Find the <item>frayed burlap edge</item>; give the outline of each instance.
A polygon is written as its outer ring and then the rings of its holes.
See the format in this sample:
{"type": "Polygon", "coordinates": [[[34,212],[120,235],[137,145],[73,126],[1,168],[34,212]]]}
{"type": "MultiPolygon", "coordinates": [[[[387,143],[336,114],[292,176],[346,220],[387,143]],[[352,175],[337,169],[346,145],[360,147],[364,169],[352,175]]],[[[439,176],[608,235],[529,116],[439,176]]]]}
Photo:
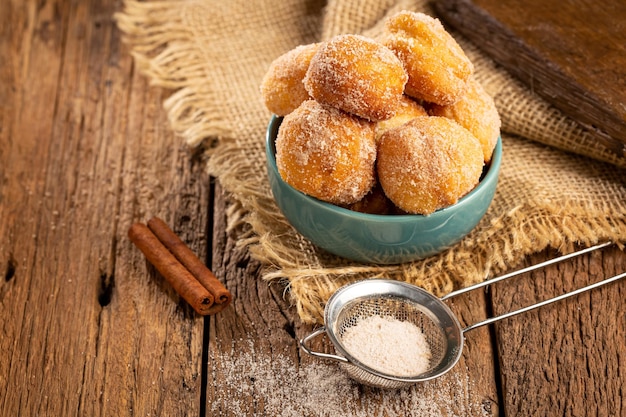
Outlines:
{"type": "Polygon", "coordinates": [[[116,13],[114,17],[120,30],[124,33],[124,41],[132,44],[132,55],[139,71],[147,76],[151,84],[175,91],[163,104],[172,129],[185,140],[187,144],[193,147],[199,146],[208,138],[227,135],[232,131],[221,111],[218,98],[212,100],[213,90],[210,84],[211,78],[205,73],[202,56],[189,40],[193,35],[189,28],[180,21],[174,1],[152,2],[124,1],[124,13],[116,13]]]}
{"type": "Polygon", "coordinates": [[[194,32],[182,22],[179,9],[180,2],[175,0],[148,2],[125,0],[123,12],[115,13],[114,18],[119,28],[124,34],[123,41],[133,46],[131,53],[138,70],[147,77],[152,85],[174,91],[163,103],[171,129],[193,149],[202,146],[207,160],[207,172],[219,179],[224,189],[235,196],[227,212],[227,231],[245,230],[239,233],[238,246],[243,247],[256,240],[253,231],[246,227],[247,221],[248,205],[258,206],[263,204],[256,201],[257,197],[261,200],[267,200],[267,191],[263,192],[256,184],[247,180],[251,176],[249,164],[235,162],[241,160],[241,149],[232,136],[233,129],[223,109],[222,99],[215,92],[220,90],[212,83],[213,78],[205,71],[205,59],[191,40],[194,32]],[[217,139],[217,144],[207,144],[209,139],[217,139]],[[241,200],[253,200],[249,205],[241,200]]]}
{"type": "Polygon", "coordinates": [[[298,313],[305,323],[323,323],[323,309],[326,299],[342,286],[363,278],[391,278],[415,284],[438,296],[442,296],[457,288],[474,284],[519,266],[521,261],[530,254],[552,248],[561,253],[570,253],[578,246],[590,246],[599,242],[612,241],[622,247],[626,239],[626,209],[622,207],[596,208],[555,203],[533,208],[519,206],[500,216],[490,219],[489,224],[478,228],[464,239],[458,246],[422,261],[397,265],[382,266],[378,265],[347,264],[334,267],[306,266],[295,263],[285,264],[284,259],[298,259],[297,247],[285,245],[285,241],[272,241],[272,234],[268,229],[251,248],[256,257],[267,265],[278,264],[282,265],[265,275],[268,280],[281,279],[286,283],[295,300],[298,313]],[[508,233],[509,230],[519,230],[514,234],[508,233]],[[568,213],[564,217],[558,213],[568,213]]]}

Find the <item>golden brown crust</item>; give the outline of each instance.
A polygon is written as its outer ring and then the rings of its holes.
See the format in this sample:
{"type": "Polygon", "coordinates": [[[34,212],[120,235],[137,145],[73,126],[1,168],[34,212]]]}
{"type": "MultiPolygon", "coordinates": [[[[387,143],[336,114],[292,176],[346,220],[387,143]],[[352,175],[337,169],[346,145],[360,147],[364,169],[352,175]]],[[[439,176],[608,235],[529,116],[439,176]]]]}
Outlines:
{"type": "Polygon", "coordinates": [[[396,206],[409,213],[426,215],[455,203],[477,185],[483,168],[483,154],[479,142],[469,131],[450,119],[442,117],[429,116],[416,118],[397,128],[387,131],[381,138],[378,145],[377,171],[380,183],[385,193],[396,206]]]}
{"type": "Polygon", "coordinates": [[[348,209],[362,213],[384,215],[393,214],[395,210],[395,206],[384,193],[380,184],[376,183],[372,188],[362,199],[351,205],[347,206],[348,209]]]}
{"type": "Polygon", "coordinates": [[[375,126],[377,141],[384,132],[393,128],[400,126],[416,117],[427,116],[428,114],[424,107],[408,96],[403,96],[397,109],[396,114],[389,119],[378,121],[375,126]]]}
{"type": "Polygon", "coordinates": [[[443,105],[454,103],[462,96],[466,88],[466,82],[473,72],[473,65],[459,45],[445,29],[439,20],[421,13],[403,11],[391,17],[386,23],[386,32],[380,38],[382,43],[395,52],[403,63],[409,77],[405,89],[405,93],[414,98],[443,105]]]}
{"type": "Polygon", "coordinates": [[[331,107],[324,106],[313,100],[307,100],[297,109],[285,117],[279,129],[276,141],[276,161],[279,173],[284,181],[302,192],[318,199],[339,205],[348,205],[360,200],[368,193],[375,181],[375,171],[376,148],[373,128],[371,123],[331,107]]]}
{"type": "Polygon", "coordinates": [[[335,107],[349,113],[374,121],[386,119],[394,115],[408,78],[402,64],[392,51],[374,40],[358,35],[347,34],[337,36],[322,44],[312,59],[303,83],[311,97],[323,104],[335,107]]]}
{"type": "Polygon", "coordinates": [[[310,98],[302,82],[305,76],[312,58],[319,47],[319,43],[301,45],[276,58],[270,65],[261,83],[260,90],[266,106],[273,113],[280,116],[285,116],[297,108],[301,103],[310,98]]]}
{"type": "Polygon", "coordinates": [[[500,133],[501,121],[494,102],[492,98],[477,81],[471,78],[468,83],[468,89],[462,98],[455,103],[447,106],[433,105],[429,110],[432,115],[447,117],[454,120],[474,134],[481,144],[484,156],[484,161],[489,162],[491,158],[500,133]]]}

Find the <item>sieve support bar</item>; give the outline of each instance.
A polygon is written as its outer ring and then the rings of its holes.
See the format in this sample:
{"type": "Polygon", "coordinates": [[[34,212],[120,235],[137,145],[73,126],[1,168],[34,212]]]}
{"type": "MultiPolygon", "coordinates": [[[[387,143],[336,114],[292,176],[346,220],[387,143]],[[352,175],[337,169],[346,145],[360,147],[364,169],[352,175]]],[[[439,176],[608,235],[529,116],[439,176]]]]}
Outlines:
{"type": "Polygon", "coordinates": [[[522,274],[528,272],[543,268],[543,267],[554,264],[600,249],[604,248],[613,244],[613,242],[609,241],[600,244],[567,254],[533,265],[488,280],[451,292],[440,298],[443,301],[461,294],[499,282],[522,274]]]}
{"type": "Polygon", "coordinates": [[[307,354],[325,359],[329,359],[341,362],[349,362],[349,360],[342,356],[324,353],[312,350],[308,345],[308,342],[312,339],[326,332],[326,327],[324,326],[317,329],[299,341],[301,347],[307,354]]]}
{"type": "Polygon", "coordinates": [[[484,320],[465,327],[462,331],[464,333],[467,331],[507,318],[530,311],[535,309],[585,292],[608,284],[626,277],[626,272],[614,276],[567,293],[530,305],[526,307],[484,320]]]}

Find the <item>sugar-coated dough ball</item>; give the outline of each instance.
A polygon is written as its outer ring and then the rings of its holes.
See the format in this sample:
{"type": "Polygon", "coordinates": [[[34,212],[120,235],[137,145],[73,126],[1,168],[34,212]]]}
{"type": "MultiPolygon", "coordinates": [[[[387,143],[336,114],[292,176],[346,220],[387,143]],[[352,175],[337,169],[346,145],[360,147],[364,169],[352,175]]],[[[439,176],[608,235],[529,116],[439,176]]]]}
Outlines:
{"type": "Polygon", "coordinates": [[[427,116],[428,114],[424,107],[409,97],[403,96],[400,102],[400,105],[397,110],[395,115],[388,119],[379,121],[375,125],[376,135],[377,141],[385,131],[400,126],[416,117],[427,116]]]}
{"type": "Polygon", "coordinates": [[[323,104],[331,106],[372,121],[386,119],[394,115],[408,78],[402,64],[392,51],[374,40],[358,35],[345,34],[337,36],[323,43],[312,59],[304,81],[305,87],[311,97],[323,104]]]}
{"type": "Polygon", "coordinates": [[[301,192],[324,201],[339,205],[353,204],[363,198],[371,189],[375,181],[375,170],[376,148],[373,128],[370,122],[348,114],[332,107],[324,106],[313,100],[309,100],[284,118],[278,132],[276,143],[276,159],[278,170],[283,180],[301,192]]]}
{"type": "Polygon", "coordinates": [[[481,144],[484,156],[484,161],[489,162],[491,158],[500,133],[501,121],[495,104],[491,96],[487,93],[479,82],[471,78],[468,83],[468,88],[464,96],[459,100],[453,104],[444,106],[437,105],[433,105],[430,110],[431,115],[448,117],[454,120],[474,134],[481,144]]]}
{"type": "Polygon", "coordinates": [[[372,188],[362,199],[351,205],[347,206],[348,209],[362,213],[383,215],[390,214],[394,214],[395,206],[384,193],[378,182],[372,188]]]}
{"type": "Polygon", "coordinates": [[[454,103],[462,96],[466,88],[467,80],[473,72],[473,65],[459,45],[445,29],[439,20],[422,13],[403,11],[391,17],[386,23],[386,33],[380,37],[382,43],[394,51],[404,64],[409,78],[405,90],[406,95],[429,102],[445,105],[454,103]]]}
{"type": "Polygon", "coordinates": [[[483,152],[478,140],[467,130],[454,121],[443,117],[429,116],[416,118],[401,126],[386,132],[381,138],[378,145],[377,170],[380,183],[385,193],[396,206],[409,213],[426,215],[455,203],[478,184],[483,168],[483,152]]]}
{"type": "Polygon", "coordinates": [[[301,103],[310,98],[302,82],[305,76],[312,58],[319,47],[319,43],[301,45],[276,58],[270,65],[262,81],[260,88],[266,107],[275,114],[281,116],[285,116],[297,108],[301,103]]]}

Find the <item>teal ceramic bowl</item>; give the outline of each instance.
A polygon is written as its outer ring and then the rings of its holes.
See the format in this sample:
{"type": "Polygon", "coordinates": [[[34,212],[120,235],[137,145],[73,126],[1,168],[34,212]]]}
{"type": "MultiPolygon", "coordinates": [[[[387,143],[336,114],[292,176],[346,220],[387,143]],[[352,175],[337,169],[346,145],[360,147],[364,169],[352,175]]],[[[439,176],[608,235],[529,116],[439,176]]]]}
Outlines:
{"type": "Polygon", "coordinates": [[[401,263],[425,258],[443,251],[458,242],[474,228],[485,214],[495,194],[502,158],[502,145],[499,137],[490,165],[486,166],[479,185],[455,204],[437,211],[429,215],[380,215],[361,213],[339,207],[308,196],[292,187],[283,181],[278,172],[275,157],[275,141],[282,118],[274,115],[269,123],[266,135],[266,145],[267,167],[270,185],[275,200],[282,213],[295,229],[317,246],[336,255],[362,263],[389,264],[401,263]]]}

